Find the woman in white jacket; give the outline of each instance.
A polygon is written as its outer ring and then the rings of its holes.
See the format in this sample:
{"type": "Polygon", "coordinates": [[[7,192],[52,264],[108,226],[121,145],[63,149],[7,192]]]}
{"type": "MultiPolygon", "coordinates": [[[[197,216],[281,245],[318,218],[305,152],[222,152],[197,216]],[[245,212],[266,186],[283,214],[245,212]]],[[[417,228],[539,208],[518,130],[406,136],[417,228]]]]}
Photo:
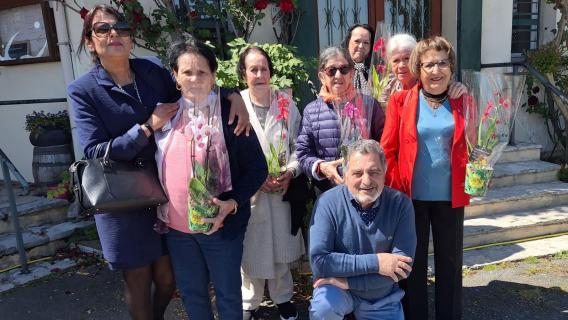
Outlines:
{"type": "Polygon", "coordinates": [[[242,81],[246,82],[248,89],[241,91],[250,119],[251,124],[257,135],[269,167],[269,175],[259,191],[251,198],[251,215],[245,236],[241,273],[242,277],[243,319],[253,319],[263,297],[266,282],[272,300],[278,307],[282,319],[297,319],[296,309],[290,301],[293,295],[293,282],[289,264],[299,259],[305,252],[304,243],[301,232],[291,233],[291,210],[290,203],[283,200],[283,195],[287,190],[291,180],[301,174],[295,152],[295,145],[301,119],[300,114],[292,98],[286,93],[272,89],[270,85],[270,79],[273,73],[272,63],[267,53],[260,48],[252,46],[241,54],[237,70],[242,81]]]}

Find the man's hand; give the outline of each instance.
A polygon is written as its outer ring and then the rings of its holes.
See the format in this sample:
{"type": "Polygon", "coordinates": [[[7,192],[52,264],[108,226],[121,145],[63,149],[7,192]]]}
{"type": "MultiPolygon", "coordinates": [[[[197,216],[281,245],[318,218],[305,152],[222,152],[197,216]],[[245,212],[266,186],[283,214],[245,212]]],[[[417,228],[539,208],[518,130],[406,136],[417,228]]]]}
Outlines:
{"type": "Polygon", "coordinates": [[[216,198],[213,198],[212,202],[219,207],[219,212],[215,218],[203,218],[203,223],[212,223],[213,225],[209,231],[204,234],[208,235],[212,234],[220,229],[223,225],[225,218],[230,214],[236,213],[237,203],[235,200],[231,199],[224,201],[220,200],[216,198]]]}
{"type": "Polygon", "coordinates": [[[231,103],[231,105],[228,124],[231,125],[234,121],[236,115],[238,118],[238,122],[236,127],[234,131],[235,135],[239,135],[245,131],[246,136],[248,136],[252,127],[251,126],[249,120],[249,116],[243,99],[240,94],[236,93],[231,93],[227,98],[231,103]]]}
{"type": "Polygon", "coordinates": [[[314,289],[315,288],[325,285],[332,285],[337,287],[343,290],[348,290],[349,288],[348,282],[346,278],[337,278],[331,277],[329,278],[320,278],[315,281],[313,285],[314,289]]]}
{"type": "Polygon", "coordinates": [[[333,183],[336,185],[339,185],[343,183],[343,180],[339,174],[337,170],[338,166],[342,165],[342,160],[340,157],[340,159],[332,161],[326,161],[322,162],[319,164],[321,173],[328,179],[333,183]]]}
{"type": "Polygon", "coordinates": [[[385,276],[390,277],[393,281],[397,282],[400,280],[407,278],[412,269],[409,263],[412,263],[412,258],[404,256],[388,253],[378,253],[377,257],[379,264],[379,274],[385,276]]]}

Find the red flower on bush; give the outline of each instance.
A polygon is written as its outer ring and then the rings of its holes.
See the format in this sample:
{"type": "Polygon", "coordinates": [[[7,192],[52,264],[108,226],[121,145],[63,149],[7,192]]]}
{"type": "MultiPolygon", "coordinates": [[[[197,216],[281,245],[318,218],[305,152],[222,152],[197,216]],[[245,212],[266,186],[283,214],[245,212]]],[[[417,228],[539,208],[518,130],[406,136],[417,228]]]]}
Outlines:
{"type": "Polygon", "coordinates": [[[259,11],[266,9],[268,5],[268,0],[257,0],[254,5],[255,9],[259,11]]]}
{"type": "Polygon", "coordinates": [[[294,10],[294,6],[291,0],[281,0],[278,6],[282,12],[286,13],[290,13],[294,10]]]}
{"type": "Polygon", "coordinates": [[[88,11],[85,7],[82,7],[79,13],[81,17],[81,19],[83,19],[84,20],[89,13],[89,9],[88,11]]]}
{"type": "Polygon", "coordinates": [[[190,18],[194,19],[198,17],[198,15],[197,11],[193,10],[189,12],[188,15],[190,18]]]}

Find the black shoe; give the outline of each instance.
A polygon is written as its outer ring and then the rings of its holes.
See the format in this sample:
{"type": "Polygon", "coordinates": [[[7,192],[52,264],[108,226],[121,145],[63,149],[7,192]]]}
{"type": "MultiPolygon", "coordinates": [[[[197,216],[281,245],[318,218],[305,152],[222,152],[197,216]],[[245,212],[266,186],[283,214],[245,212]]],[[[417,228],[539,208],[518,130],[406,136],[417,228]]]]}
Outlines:
{"type": "Polygon", "coordinates": [[[280,315],[280,319],[285,320],[293,320],[297,319],[298,316],[297,311],[294,305],[289,301],[284,303],[278,304],[277,305],[280,315]]]}
{"type": "Polygon", "coordinates": [[[257,315],[258,311],[258,309],[254,309],[256,310],[243,310],[243,320],[250,320],[259,319],[257,315]]]}

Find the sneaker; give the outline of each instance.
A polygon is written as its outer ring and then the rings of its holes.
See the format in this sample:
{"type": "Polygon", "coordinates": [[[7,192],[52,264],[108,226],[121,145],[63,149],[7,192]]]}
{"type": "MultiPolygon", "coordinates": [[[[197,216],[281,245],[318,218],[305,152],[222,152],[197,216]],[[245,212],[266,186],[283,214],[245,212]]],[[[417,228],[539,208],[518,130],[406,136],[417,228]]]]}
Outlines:
{"type": "Polygon", "coordinates": [[[255,310],[243,310],[243,320],[250,320],[259,319],[257,315],[258,309],[253,309],[255,310]]]}
{"type": "Polygon", "coordinates": [[[294,305],[289,301],[284,303],[278,304],[277,305],[280,315],[280,319],[283,320],[296,320],[298,317],[297,311],[294,305]]]}

